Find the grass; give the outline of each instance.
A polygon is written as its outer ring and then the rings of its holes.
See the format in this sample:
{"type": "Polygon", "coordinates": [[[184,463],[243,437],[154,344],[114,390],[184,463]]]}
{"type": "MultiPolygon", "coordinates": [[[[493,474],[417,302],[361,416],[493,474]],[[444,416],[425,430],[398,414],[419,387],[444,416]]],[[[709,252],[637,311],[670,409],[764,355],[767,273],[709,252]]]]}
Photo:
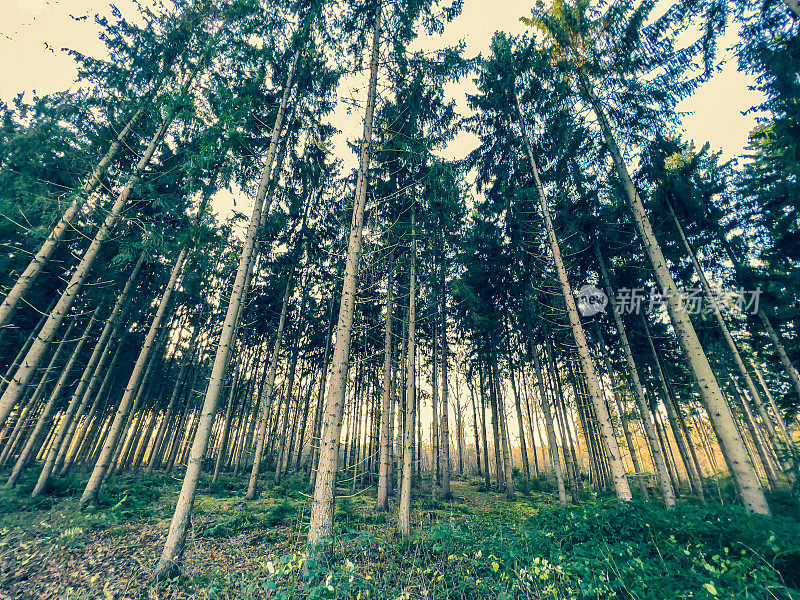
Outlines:
{"type": "Polygon", "coordinates": [[[244,502],[245,478],[222,478],[213,486],[204,478],[197,497],[181,575],[153,589],[148,577],[160,553],[180,485],[176,476],[115,476],[103,487],[100,507],[82,513],[76,503],[88,474],[78,472],[54,484],[56,493],[42,500],[29,499],[30,474],[15,491],[0,490],[0,597],[93,599],[124,598],[276,598],[507,599],[518,598],[755,599],[800,599],[800,523],[787,504],[772,520],[748,515],[738,506],[682,502],[669,513],[653,504],[635,502],[623,506],[607,496],[584,493],[581,506],[563,509],[555,505],[545,477],[535,481],[531,493],[509,503],[501,493],[478,491],[484,483],[474,478],[453,481],[454,498],[450,503],[435,499],[427,482],[414,494],[412,539],[402,541],[396,531],[396,512],[374,513],[371,491],[351,496],[342,488],[335,510],[335,540],[328,555],[315,559],[304,553],[310,505],[304,479],[290,478],[273,488],[266,474],[257,500],[244,502]]]}

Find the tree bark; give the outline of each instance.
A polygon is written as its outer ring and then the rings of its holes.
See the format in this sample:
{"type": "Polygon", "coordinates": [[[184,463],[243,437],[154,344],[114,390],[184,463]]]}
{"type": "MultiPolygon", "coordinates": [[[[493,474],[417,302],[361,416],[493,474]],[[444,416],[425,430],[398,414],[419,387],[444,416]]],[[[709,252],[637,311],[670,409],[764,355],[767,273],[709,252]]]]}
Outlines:
{"type": "MultiPolygon", "coordinates": [[[[79,209],[79,200],[75,198],[59,220],[23,273],[19,277],[13,287],[6,296],[0,307],[0,329],[8,322],[17,305],[33,284],[55,249],[62,240],[67,230],[79,209]]],[[[89,177],[80,188],[79,194],[86,195],[92,192],[99,182],[100,178],[144,113],[144,103],[125,125],[89,177]]]]}
{"type": "Polygon", "coordinates": [[[548,398],[545,390],[541,365],[538,354],[533,352],[534,365],[536,370],[537,382],[540,400],[546,426],[548,441],[548,447],[551,465],[553,466],[556,478],[559,501],[562,507],[567,506],[567,500],[562,467],[558,449],[557,439],[554,426],[548,398]]]}
{"type": "Polygon", "coordinates": [[[710,417],[715,422],[715,428],[724,452],[728,456],[746,508],[755,513],[769,515],[770,511],[753,465],[750,461],[729,409],[678,291],[638,193],[625,164],[620,150],[613,136],[608,118],[599,100],[591,88],[587,75],[582,69],[579,74],[580,82],[597,118],[618,175],[622,181],[637,230],[654,269],[657,281],[666,297],[668,310],[678,339],[689,361],[690,366],[710,417]]]}
{"type": "Polygon", "coordinates": [[[384,356],[381,413],[380,456],[377,496],[375,511],[387,511],[390,482],[391,441],[390,436],[390,404],[392,400],[392,320],[394,308],[394,262],[391,256],[389,262],[390,266],[387,279],[386,319],[384,333],[384,356]]]}
{"type": "Polygon", "coordinates": [[[517,107],[523,138],[540,201],[540,205],[550,246],[565,302],[570,323],[589,391],[599,423],[602,437],[605,443],[607,456],[610,465],[612,478],[617,496],[621,501],[628,501],[632,498],[622,458],[609,414],[604,401],[600,394],[597,376],[575,301],[551,218],[547,198],[540,180],[538,167],[526,132],[525,120],[517,100],[517,107]]]}
{"type": "MultiPolygon", "coordinates": [[[[59,299],[32,345],[20,367],[0,398],[0,427],[4,423],[9,413],[18,400],[40,363],[52,339],[72,304],[92,268],[102,246],[121,216],[130,194],[140,179],[142,174],[162,140],[163,136],[176,114],[178,108],[173,108],[154,134],[128,181],[123,187],[112,207],[77,266],[59,299]]],[[[181,94],[185,92],[193,76],[182,89],[181,94]]]]}
{"type": "Polygon", "coordinates": [[[182,270],[187,250],[183,248],[175,261],[169,280],[163,293],[157,310],[135,364],[111,427],[105,441],[103,450],[95,465],[89,480],[80,499],[80,506],[85,507],[91,503],[97,504],[99,490],[107,471],[111,465],[112,456],[117,445],[124,421],[129,413],[132,401],[142,381],[144,370],[152,351],[164,317],[179,276],[182,270]]]}
{"type": "Polygon", "coordinates": [[[410,262],[409,302],[408,325],[408,338],[406,392],[406,404],[403,453],[403,465],[398,514],[398,529],[404,540],[410,536],[410,514],[412,475],[412,457],[414,441],[414,425],[416,393],[415,356],[416,298],[416,241],[414,223],[414,215],[412,211],[412,238],[410,262]]]}
{"type": "Polygon", "coordinates": [[[348,243],[348,249],[342,289],[331,373],[320,445],[320,455],[314,490],[308,537],[308,545],[312,548],[331,538],[334,508],[334,489],[339,450],[339,445],[350,349],[350,342],[357,289],[358,265],[360,259],[364,212],[376,96],[381,26],[382,0],[378,0],[376,7],[370,64],[370,75],[355,199],[348,243]]]}

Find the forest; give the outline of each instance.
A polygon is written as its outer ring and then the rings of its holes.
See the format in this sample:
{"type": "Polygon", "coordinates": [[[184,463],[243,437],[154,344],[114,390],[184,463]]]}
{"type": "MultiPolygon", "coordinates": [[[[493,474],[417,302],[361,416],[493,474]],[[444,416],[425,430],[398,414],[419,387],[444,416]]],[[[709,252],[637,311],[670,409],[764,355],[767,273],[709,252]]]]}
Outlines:
{"type": "Polygon", "coordinates": [[[438,40],[462,11],[464,0],[142,0],[132,13],[111,6],[91,22],[106,51],[96,56],[65,48],[78,70],[75,85],[59,93],[18,93],[0,112],[0,599],[353,598],[422,599],[800,599],[800,7],[797,0],[536,0],[517,19],[514,34],[497,31],[478,56],[438,40]],[[681,106],[731,61],[760,97],[746,149],[732,157],[683,131],[681,106]],[[359,125],[351,135],[340,130],[344,113],[359,125]]]}

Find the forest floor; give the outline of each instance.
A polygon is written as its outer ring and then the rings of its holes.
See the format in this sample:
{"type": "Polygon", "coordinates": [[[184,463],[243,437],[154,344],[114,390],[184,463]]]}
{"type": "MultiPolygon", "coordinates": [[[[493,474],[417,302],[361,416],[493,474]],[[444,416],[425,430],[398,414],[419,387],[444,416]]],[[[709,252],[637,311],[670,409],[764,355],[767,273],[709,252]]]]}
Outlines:
{"type": "Polygon", "coordinates": [[[28,497],[34,481],[24,479],[15,491],[0,490],[0,599],[57,599],[308,598],[474,599],[551,598],[741,598],[800,599],[800,523],[793,509],[776,499],[779,514],[771,519],[749,516],[732,503],[700,505],[687,499],[670,513],[652,504],[619,505],[613,498],[584,492],[580,505],[562,509],[554,504],[551,483],[544,478],[533,481],[533,491],[510,502],[501,494],[484,490],[481,480],[467,477],[452,482],[452,502],[434,501],[430,481],[425,481],[412,501],[413,536],[405,543],[396,535],[396,513],[374,514],[374,491],[348,496],[350,490],[340,489],[335,522],[335,544],[324,562],[308,559],[304,551],[310,504],[304,480],[288,478],[280,487],[265,483],[258,501],[243,502],[246,479],[223,478],[213,487],[205,480],[197,497],[180,577],[153,586],[149,579],[164,542],[180,484],[178,476],[124,476],[112,478],[103,489],[101,507],[81,512],[76,506],[86,475],[76,474],[56,482],[48,496],[34,501],[28,497]]]}

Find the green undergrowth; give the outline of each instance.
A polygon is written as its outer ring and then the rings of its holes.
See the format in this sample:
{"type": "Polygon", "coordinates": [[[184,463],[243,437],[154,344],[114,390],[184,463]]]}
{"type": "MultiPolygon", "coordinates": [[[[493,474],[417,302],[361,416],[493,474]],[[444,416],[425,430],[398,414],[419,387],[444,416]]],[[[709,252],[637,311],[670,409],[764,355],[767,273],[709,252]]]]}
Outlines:
{"type": "Polygon", "coordinates": [[[202,479],[196,499],[183,574],[148,591],[147,577],[123,581],[127,573],[106,577],[107,565],[95,563],[92,547],[137,544],[143,574],[159,555],[181,483],[179,474],[112,477],[103,487],[100,506],[81,512],[76,505],[89,473],[78,472],[53,482],[53,494],[37,500],[29,497],[36,473],[25,476],[15,490],[0,490],[0,546],[20,561],[59,560],[52,550],[86,553],[89,573],[84,598],[105,598],[109,589],[139,589],[131,598],[146,598],[155,591],[160,598],[279,599],[387,598],[393,600],[476,599],[684,599],[800,600],[800,526],[795,507],[779,494],[769,498],[776,514],[772,519],[749,515],[729,501],[730,480],[720,479],[723,505],[684,498],[673,511],[636,501],[624,506],[608,495],[582,491],[580,506],[558,507],[548,477],[533,479],[529,495],[519,493],[513,502],[497,491],[480,492],[485,482],[475,477],[453,481],[453,498],[446,501],[434,493],[427,479],[412,496],[412,539],[403,541],[396,530],[396,498],[387,514],[374,512],[374,489],[352,492],[346,480],[337,491],[333,543],[324,557],[309,558],[305,546],[311,508],[305,477],[288,477],[277,487],[265,476],[256,501],[243,501],[247,476],[202,479]]]}
{"type": "MultiPolygon", "coordinates": [[[[520,510],[511,505],[495,512],[465,515],[429,523],[410,542],[403,542],[386,530],[379,536],[374,529],[339,533],[330,555],[323,560],[310,559],[300,546],[290,553],[256,560],[255,567],[240,571],[209,571],[191,581],[172,581],[172,585],[189,585],[205,598],[354,598],[429,599],[463,598],[508,600],[514,598],[617,598],[780,599],[800,598],[800,526],[797,521],[780,516],[773,519],[749,516],[737,507],[681,505],[672,512],[639,503],[623,506],[611,500],[603,499],[576,508],[541,507],[532,518],[520,519],[520,510]]],[[[352,512],[347,503],[337,511],[337,520],[352,512]]],[[[427,500],[415,502],[415,508],[424,513],[427,500]]]]}

